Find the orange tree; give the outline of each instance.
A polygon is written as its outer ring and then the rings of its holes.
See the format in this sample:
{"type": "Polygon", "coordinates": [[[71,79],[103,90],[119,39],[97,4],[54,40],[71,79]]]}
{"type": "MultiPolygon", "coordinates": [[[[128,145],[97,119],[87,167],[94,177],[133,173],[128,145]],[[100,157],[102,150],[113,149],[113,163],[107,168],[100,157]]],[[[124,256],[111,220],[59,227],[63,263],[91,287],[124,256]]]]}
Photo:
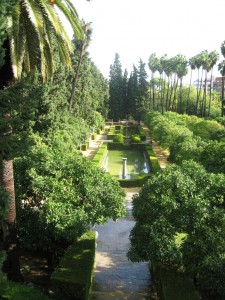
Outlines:
{"type": "Polygon", "coordinates": [[[225,291],[224,284],[225,276],[223,271],[225,266],[225,259],[224,255],[225,251],[225,220],[224,216],[225,212],[225,188],[224,186],[225,174],[219,174],[207,173],[201,165],[189,160],[190,161],[183,162],[181,166],[171,166],[152,177],[143,187],[139,195],[135,196],[133,203],[134,205],[133,213],[136,223],[130,234],[131,246],[127,256],[133,261],[149,261],[153,263],[158,263],[167,268],[171,269],[182,270],[185,274],[193,279],[194,283],[211,293],[216,294],[224,295],[225,291]]]}

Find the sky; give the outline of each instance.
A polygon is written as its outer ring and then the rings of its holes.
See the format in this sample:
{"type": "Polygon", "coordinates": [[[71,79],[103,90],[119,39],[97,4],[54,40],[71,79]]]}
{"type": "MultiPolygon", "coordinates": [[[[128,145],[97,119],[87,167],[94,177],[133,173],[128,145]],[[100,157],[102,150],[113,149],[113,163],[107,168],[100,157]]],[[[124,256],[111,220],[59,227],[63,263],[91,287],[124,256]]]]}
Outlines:
{"type": "MultiPolygon", "coordinates": [[[[92,0],[89,2],[85,0],[72,0],[80,18],[87,23],[91,21],[93,30],[91,43],[88,49],[89,55],[91,59],[106,78],[108,78],[110,69],[110,65],[114,63],[115,54],[118,53],[123,70],[126,68],[129,74],[132,70],[134,64],[137,68],[140,58],[146,65],[146,71],[148,71],[148,59],[153,52],[159,57],[166,54],[170,57],[180,54],[184,55],[188,59],[204,50],[212,51],[217,50],[220,54],[220,47],[225,38],[225,20],[224,16],[225,6],[225,0],[92,0]]],[[[70,35],[71,34],[69,26],[65,25],[70,35]]],[[[215,75],[220,76],[215,66],[215,75]]]]}

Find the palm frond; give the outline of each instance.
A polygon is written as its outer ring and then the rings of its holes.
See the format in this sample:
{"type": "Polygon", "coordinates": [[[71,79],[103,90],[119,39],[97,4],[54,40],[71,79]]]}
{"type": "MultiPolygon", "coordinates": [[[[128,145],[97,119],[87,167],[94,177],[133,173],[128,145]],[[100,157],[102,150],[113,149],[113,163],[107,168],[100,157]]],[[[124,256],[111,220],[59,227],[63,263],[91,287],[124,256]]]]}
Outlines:
{"type": "Polygon", "coordinates": [[[12,66],[14,77],[20,79],[23,69],[34,74],[36,65],[40,66],[41,73],[44,81],[47,81],[52,75],[54,71],[54,60],[53,49],[57,48],[59,52],[62,61],[69,66],[71,65],[71,61],[70,54],[73,48],[71,41],[57,13],[55,6],[56,5],[62,13],[66,16],[72,27],[77,38],[83,38],[83,30],[77,12],[75,8],[70,0],[55,0],[55,4],[54,6],[50,4],[48,0],[20,0],[14,8],[12,16],[9,18],[8,35],[10,41],[12,66]]]}
{"type": "Polygon", "coordinates": [[[64,14],[71,25],[75,36],[79,39],[81,39],[83,35],[83,33],[79,18],[76,10],[72,3],[68,0],[64,0],[65,4],[60,0],[55,0],[55,3],[57,6],[62,12],[64,14]]]}

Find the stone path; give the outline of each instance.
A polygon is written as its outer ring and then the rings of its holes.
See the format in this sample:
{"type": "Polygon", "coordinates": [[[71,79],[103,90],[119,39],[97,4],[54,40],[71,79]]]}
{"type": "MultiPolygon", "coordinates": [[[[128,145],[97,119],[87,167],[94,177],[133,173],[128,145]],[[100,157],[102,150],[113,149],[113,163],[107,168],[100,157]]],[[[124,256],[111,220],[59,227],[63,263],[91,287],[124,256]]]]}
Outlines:
{"type": "Polygon", "coordinates": [[[103,141],[107,139],[107,135],[106,131],[109,127],[110,126],[106,126],[105,129],[105,131],[97,135],[95,140],[90,140],[89,144],[89,148],[87,150],[83,151],[82,150],[83,155],[87,157],[91,160],[93,158],[97,151],[99,147],[102,142],[103,141]]]}
{"type": "MultiPolygon", "coordinates": [[[[139,188],[130,188],[125,190],[126,194],[126,201],[127,213],[125,217],[116,222],[109,220],[105,225],[94,228],[98,233],[94,279],[91,300],[121,300],[125,299],[132,300],[149,300],[158,299],[156,293],[155,295],[151,288],[151,278],[148,263],[133,263],[128,260],[126,255],[129,248],[129,234],[135,223],[135,222],[132,216],[132,197],[134,194],[139,192],[139,188]]],[[[92,159],[97,151],[102,141],[107,139],[107,134],[105,133],[97,135],[96,140],[90,142],[90,146],[86,151],[82,151],[83,154],[90,159],[92,159]]],[[[168,164],[167,159],[168,153],[162,150],[156,142],[152,141],[152,147],[159,161],[161,168],[165,168],[168,164]]],[[[148,129],[146,128],[147,141],[150,141],[148,129]]]]}
{"type": "Polygon", "coordinates": [[[96,265],[94,275],[93,289],[91,299],[94,300],[108,300],[112,299],[117,300],[125,299],[136,300],[142,300],[153,299],[151,295],[151,280],[148,263],[133,263],[128,260],[126,255],[130,245],[129,238],[129,234],[135,223],[132,216],[132,196],[139,191],[139,188],[125,189],[126,195],[126,201],[127,213],[125,217],[116,222],[109,220],[105,225],[96,227],[95,229],[98,233],[97,247],[96,252],[96,265]]]}

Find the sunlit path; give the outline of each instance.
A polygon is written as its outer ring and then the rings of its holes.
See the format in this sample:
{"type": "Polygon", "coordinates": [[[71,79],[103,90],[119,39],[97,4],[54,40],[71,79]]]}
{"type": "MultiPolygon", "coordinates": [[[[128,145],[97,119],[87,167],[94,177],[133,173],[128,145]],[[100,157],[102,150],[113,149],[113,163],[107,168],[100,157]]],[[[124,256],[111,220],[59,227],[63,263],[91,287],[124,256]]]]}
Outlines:
{"type": "Polygon", "coordinates": [[[127,213],[125,217],[115,222],[111,220],[107,222],[104,226],[97,226],[96,229],[98,232],[96,264],[94,275],[93,290],[91,299],[95,300],[120,299],[153,299],[150,297],[151,281],[148,263],[133,263],[129,261],[126,256],[129,246],[129,234],[134,225],[134,221],[132,215],[132,204],[131,199],[133,194],[139,190],[135,189],[126,189],[126,197],[127,213]]]}

